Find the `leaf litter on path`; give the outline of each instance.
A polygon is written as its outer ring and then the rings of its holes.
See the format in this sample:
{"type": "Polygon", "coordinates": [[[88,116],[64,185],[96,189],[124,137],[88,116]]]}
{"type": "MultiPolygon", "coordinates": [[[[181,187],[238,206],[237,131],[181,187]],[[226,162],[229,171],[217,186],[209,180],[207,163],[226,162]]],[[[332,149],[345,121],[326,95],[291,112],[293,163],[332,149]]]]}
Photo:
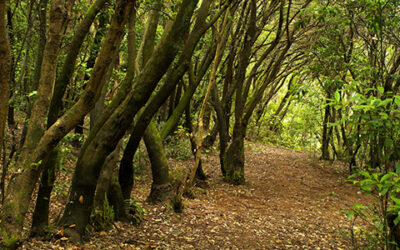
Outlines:
{"type": "MultiPolygon", "coordinates": [[[[359,190],[346,182],[346,167],[339,163],[325,163],[311,157],[310,152],[290,150],[285,148],[269,146],[247,141],[245,168],[246,184],[239,186],[231,185],[223,181],[220,172],[218,155],[210,153],[203,158],[205,172],[210,176],[207,188],[194,188],[195,199],[184,199],[185,207],[183,213],[175,215],[167,205],[149,205],[145,200],[150,191],[151,179],[150,173],[135,184],[134,199],[142,203],[147,212],[144,216],[144,220],[138,227],[127,223],[117,222],[118,231],[114,228],[107,232],[102,231],[91,235],[85,243],[77,246],[68,241],[56,241],[44,242],[34,239],[26,240],[20,249],[189,249],[193,248],[201,249],[350,249],[350,242],[342,235],[349,230],[350,223],[341,210],[350,209],[353,204],[371,201],[357,191],[359,190]]],[[[193,161],[178,162],[170,160],[171,166],[191,166],[193,161]]]]}

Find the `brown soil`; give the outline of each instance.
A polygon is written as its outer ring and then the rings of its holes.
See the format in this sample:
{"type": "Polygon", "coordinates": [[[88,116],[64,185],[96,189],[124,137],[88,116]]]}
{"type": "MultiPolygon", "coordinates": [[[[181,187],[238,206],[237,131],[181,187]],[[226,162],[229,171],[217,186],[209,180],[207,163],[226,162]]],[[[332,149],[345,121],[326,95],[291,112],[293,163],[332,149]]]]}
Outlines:
{"type": "MultiPolygon", "coordinates": [[[[345,181],[347,172],[345,166],[338,163],[332,164],[319,161],[310,156],[309,152],[274,147],[248,142],[246,146],[246,183],[238,187],[223,182],[220,173],[218,156],[212,153],[204,158],[205,170],[209,176],[208,187],[201,188],[197,187],[194,191],[196,199],[184,199],[185,207],[183,214],[174,214],[167,205],[150,205],[144,202],[150,190],[150,179],[141,177],[137,180],[134,197],[136,201],[141,201],[146,211],[143,222],[138,226],[117,222],[114,228],[107,232],[93,233],[84,244],[76,245],[60,239],[47,242],[31,239],[25,242],[20,249],[188,249],[192,248],[201,249],[350,249],[351,245],[344,235],[349,232],[350,223],[341,210],[348,209],[356,203],[371,202],[369,198],[362,195],[358,190],[345,181]]],[[[56,217],[64,201],[59,200],[52,205],[52,215],[56,217]]],[[[171,166],[185,165],[191,167],[192,161],[180,162],[171,160],[171,166]]]]}

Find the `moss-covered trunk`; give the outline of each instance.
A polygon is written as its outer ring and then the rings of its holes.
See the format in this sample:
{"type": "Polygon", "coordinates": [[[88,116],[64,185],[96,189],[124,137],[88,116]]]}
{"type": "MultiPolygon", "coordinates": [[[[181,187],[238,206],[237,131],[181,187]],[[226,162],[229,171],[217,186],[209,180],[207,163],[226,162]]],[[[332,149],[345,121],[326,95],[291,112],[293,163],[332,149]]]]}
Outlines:
{"type": "MultiPolygon", "coordinates": [[[[32,124],[31,133],[28,128],[28,134],[25,149],[21,155],[17,164],[23,168],[23,172],[10,182],[2,214],[0,227],[2,240],[12,247],[19,240],[24,218],[28,208],[32,192],[42,170],[42,161],[46,160],[50,152],[65,135],[74,128],[79,121],[89,112],[98,98],[104,81],[105,75],[115,50],[116,50],[123,34],[123,29],[126,18],[126,9],[129,10],[130,1],[120,1],[120,5],[117,8],[112,22],[101,51],[98,56],[92,75],[84,92],[76,104],[61,117],[41,136],[43,132],[42,127],[36,127],[37,124],[44,126],[44,121],[48,111],[44,109],[49,103],[49,99],[51,95],[46,88],[46,85],[54,82],[54,75],[49,75],[43,62],[42,68],[42,72],[47,72],[41,76],[41,84],[45,86],[39,87],[38,96],[36,100],[39,112],[33,107],[32,116],[42,118],[42,123],[36,122],[32,124]],[[37,140],[35,145],[32,143],[31,138],[37,140]],[[52,77],[53,81],[49,81],[48,77],[52,77]],[[40,97],[44,98],[44,102],[40,97]]],[[[47,55],[45,50],[44,62],[50,63],[54,66],[48,67],[54,70],[57,63],[54,59],[54,52],[47,55]],[[52,59],[46,59],[48,55],[52,59]]],[[[56,11],[51,14],[57,16],[56,20],[61,16],[66,16],[59,13],[64,7],[55,6],[56,11]]],[[[59,4],[64,5],[64,1],[52,1],[53,6],[59,4]]],[[[54,47],[54,40],[48,39],[48,43],[51,43],[54,47]]],[[[52,33],[50,26],[48,34],[52,33]]]]}
{"type": "Polygon", "coordinates": [[[166,157],[161,138],[155,123],[152,121],[148,126],[144,134],[144,139],[145,143],[148,153],[151,164],[152,174],[153,180],[150,194],[147,200],[153,203],[162,202],[168,200],[171,196],[171,186],[169,176],[169,168],[168,161],[166,157]]]}
{"type": "Polygon", "coordinates": [[[244,167],[244,162],[245,158],[244,153],[244,133],[240,132],[241,133],[234,134],[232,139],[232,143],[231,143],[226,151],[225,156],[223,160],[225,161],[224,165],[225,171],[225,180],[230,183],[237,184],[242,184],[245,182],[244,167]]]}
{"type": "MultiPolygon", "coordinates": [[[[166,77],[165,82],[158,92],[148,102],[135,123],[132,134],[125,149],[120,165],[119,180],[125,199],[129,198],[133,184],[133,171],[132,160],[145,130],[155,114],[158,110],[166,101],[169,96],[189,67],[193,52],[200,39],[209,27],[206,22],[212,0],[204,0],[199,10],[195,25],[186,42],[176,66],[169,70],[166,77]]],[[[185,99],[189,100],[193,94],[185,93],[185,95],[174,111],[173,118],[168,120],[160,132],[162,139],[165,139],[166,136],[179,120],[180,117],[184,111],[185,104],[181,102],[185,99]]],[[[212,61],[213,53],[207,53],[207,55],[204,59],[200,72],[198,73],[199,79],[196,86],[192,86],[193,93],[212,61]]],[[[210,49],[215,52],[215,50],[210,49]]]]}
{"type": "MultiPolygon", "coordinates": [[[[56,73],[56,68],[62,37],[65,27],[69,11],[71,10],[74,1],[66,1],[57,0],[52,2],[50,16],[50,21],[47,40],[45,47],[37,96],[32,109],[32,113],[27,131],[26,139],[22,149],[20,157],[17,164],[24,169],[31,167],[36,169],[40,162],[35,162],[37,166],[28,166],[23,163],[30,158],[42,136],[45,129],[45,120],[47,115],[54,84],[56,73]]],[[[1,229],[1,235],[3,242],[13,247],[20,238],[25,215],[29,204],[34,185],[36,182],[39,174],[36,170],[34,175],[26,175],[20,178],[18,182],[10,182],[4,206],[3,207],[2,220],[0,225],[1,229]]]]}
{"type": "Polygon", "coordinates": [[[330,116],[330,106],[328,105],[326,105],[324,113],[323,130],[322,143],[321,148],[322,154],[321,158],[324,160],[328,160],[330,159],[329,148],[330,136],[328,130],[329,132],[328,124],[330,116]]]}
{"type": "MultiPolygon", "coordinates": [[[[89,29],[99,11],[104,7],[106,0],[97,0],[91,7],[80,24],[74,37],[71,43],[67,57],[60,74],[57,78],[55,84],[53,96],[51,100],[49,111],[47,129],[56,122],[62,109],[62,97],[71,78],[74,71],[76,60],[85,37],[89,31],[89,29]]],[[[48,217],[50,197],[57,170],[58,154],[58,150],[56,147],[50,154],[48,159],[45,163],[44,166],[33,216],[31,231],[31,236],[40,235],[45,235],[48,224],[48,217]]],[[[102,36],[104,35],[105,31],[102,31],[102,36]]],[[[100,39],[96,39],[99,41],[100,44],[100,39]]]]}
{"type": "Polygon", "coordinates": [[[117,146],[111,154],[109,154],[104,163],[102,169],[97,185],[96,190],[94,201],[94,205],[98,210],[102,210],[104,207],[105,197],[107,196],[109,204],[113,207],[114,213],[114,218],[117,220],[127,220],[127,211],[124,200],[117,180],[114,176],[116,172],[115,170],[119,159],[122,148],[122,139],[117,146]]]}
{"type": "Polygon", "coordinates": [[[85,144],[78,160],[72,182],[70,200],[65,209],[61,224],[64,228],[64,234],[74,240],[79,241],[87,224],[93,204],[94,194],[101,167],[106,157],[115,147],[117,143],[122,137],[131,124],[134,117],[139,110],[146,102],[178,52],[183,36],[189,27],[192,14],[197,4],[198,0],[184,0],[174,22],[165,32],[158,45],[136,80],[133,88],[130,92],[127,97],[104,123],[95,135],[90,136],[92,139],[85,144]],[[74,227],[68,227],[73,224],[77,226],[74,227]]]}

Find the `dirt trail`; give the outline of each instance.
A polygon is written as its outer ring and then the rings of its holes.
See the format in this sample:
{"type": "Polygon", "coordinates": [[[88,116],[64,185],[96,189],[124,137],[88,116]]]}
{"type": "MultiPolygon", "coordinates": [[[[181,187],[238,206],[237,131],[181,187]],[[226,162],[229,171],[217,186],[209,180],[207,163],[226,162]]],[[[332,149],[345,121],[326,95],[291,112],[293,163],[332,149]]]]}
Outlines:
{"type": "MultiPolygon", "coordinates": [[[[118,230],[114,229],[109,232],[102,232],[92,235],[86,243],[78,246],[64,241],[43,242],[31,240],[23,244],[23,249],[93,249],[268,249],[349,249],[350,245],[342,235],[349,229],[349,222],[340,210],[351,208],[352,204],[368,201],[356,188],[345,182],[346,168],[338,164],[327,164],[311,158],[309,152],[297,151],[251,143],[246,143],[246,185],[234,186],[223,182],[220,174],[218,157],[214,155],[207,156],[204,163],[206,172],[210,175],[208,188],[195,188],[196,199],[185,199],[185,208],[183,214],[173,214],[167,206],[143,204],[146,210],[145,221],[137,227],[124,223],[116,223],[118,230]]],[[[135,199],[144,200],[149,191],[149,179],[137,183],[135,199]]],[[[181,163],[172,161],[172,165],[181,163]]]]}

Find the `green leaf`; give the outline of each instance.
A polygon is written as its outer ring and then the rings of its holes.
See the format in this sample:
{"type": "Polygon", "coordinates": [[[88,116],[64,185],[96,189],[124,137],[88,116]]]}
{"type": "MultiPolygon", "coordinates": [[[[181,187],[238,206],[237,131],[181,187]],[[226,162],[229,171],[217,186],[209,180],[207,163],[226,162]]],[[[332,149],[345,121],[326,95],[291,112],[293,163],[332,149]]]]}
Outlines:
{"type": "Polygon", "coordinates": [[[384,94],[384,88],[381,86],[380,86],[377,88],[380,93],[383,94],[384,94]]]}
{"type": "Polygon", "coordinates": [[[384,100],[380,102],[379,102],[378,106],[385,106],[391,102],[393,100],[391,99],[386,99],[384,100]]]}
{"type": "Polygon", "coordinates": [[[382,189],[381,192],[382,195],[387,195],[385,194],[389,191],[389,187],[386,187],[382,189]]]}
{"type": "Polygon", "coordinates": [[[396,174],[392,172],[390,172],[388,173],[383,176],[382,177],[380,180],[380,182],[385,182],[386,180],[396,174]]]}
{"type": "Polygon", "coordinates": [[[387,113],[383,112],[378,113],[380,114],[382,120],[383,119],[385,120],[388,119],[388,117],[389,117],[387,113]]]}
{"type": "Polygon", "coordinates": [[[335,97],[336,102],[340,102],[340,94],[338,90],[337,90],[334,95],[335,97]]]}
{"type": "Polygon", "coordinates": [[[367,178],[371,178],[371,176],[369,172],[365,171],[361,171],[359,174],[367,178]]]}
{"type": "Polygon", "coordinates": [[[391,195],[391,199],[396,203],[394,204],[400,204],[400,199],[395,197],[394,195],[391,195]]]}
{"type": "Polygon", "coordinates": [[[396,225],[398,224],[400,220],[400,216],[398,215],[393,222],[394,222],[395,226],[396,225]]]}
{"type": "Polygon", "coordinates": [[[28,94],[28,97],[36,96],[37,95],[37,91],[32,91],[32,92],[28,94]]]}
{"type": "Polygon", "coordinates": [[[400,108],[400,100],[397,98],[396,97],[394,101],[399,108],[400,108]]]}
{"type": "Polygon", "coordinates": [[[369,186],[363,185],[365,186],[361,186],[361,189],[364,191],[369,192],[373,189],[369,186]]]}

